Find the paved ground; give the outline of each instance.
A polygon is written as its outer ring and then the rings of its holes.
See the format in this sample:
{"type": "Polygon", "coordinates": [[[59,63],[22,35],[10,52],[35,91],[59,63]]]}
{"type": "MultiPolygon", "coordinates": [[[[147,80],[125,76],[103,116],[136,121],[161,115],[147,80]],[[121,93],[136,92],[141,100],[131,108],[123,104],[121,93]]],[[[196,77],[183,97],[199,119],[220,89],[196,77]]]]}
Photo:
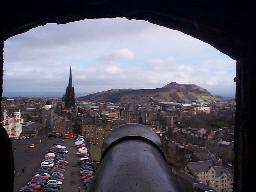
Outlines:
{"type": "Polygon", "coordinates": [[[57,142],[57,139],[53,138],[49,139],[47,138],[43,138],[33,138],[22,140],[14,140],[12,141],[13,145],[14,156],[15,170],[14,187],[14,191],[17,191],[29,181],[34,174],[35,170],[40,166],[41,161],[44,157],[47,151],[48,147],[57,142]],[[35,144],[35,148],[30,148],[28,147],[31,143],[35,144]],[[24,169],[24,173],[22,173],[22,169],[24,169]],[[40,144],[40,139],[41,139],[42,142],[40,144]]]}
{"type": "Polygon", "coordinates": [[[66,157],[66,159],[69,163],[69,164],[66,169],[65,175],[65,179],[63,184],[61,192],[79,192],[78,187],[82,188],[81,189],[80,191],[82,192],[83,187],[79,175],[79,166],[77,163],[79,158],[77,157],[75,153],[77,152],[76,149],[74,142],[76,142],[72,139],[69,140],[65,140],[65,141],[64,145],[68,147],[67,148],[69,152],[66,157]]]}
{"type": "MultiPolygon", "coordinates": [[[[17,191],[28,182],[35,173],[36,169],[40,167],[41,160],[43,159],[45,154],[46,154],[48,149],[53,143],[57,143],[60,139],[52,138],[47,138],[40,137],[36,138],[32,138],[24,140],[13,140],[13,146],[15,162],[15,168],[14,191],[17,191]],[[28,147],[31,143],[35,144],[35,148],[30,148],[28,147]],[[24,173],[21,172],[24,167],[24,173]],[[41,138],[41,143],[39,142],[41,138]]],[[[66,160],[69,161],[69,165],[67,167],[65,174],[65,179],[62,188],[61,192],[77,192],[80,186],[82,190],[82,183],[79,177],[79,167],[77,163],[78,159],[79,158],[75,155],[76,149],[74,144],[74,140],[65,140],[64,144],[69,152],[66,156],[66,160]]]]}

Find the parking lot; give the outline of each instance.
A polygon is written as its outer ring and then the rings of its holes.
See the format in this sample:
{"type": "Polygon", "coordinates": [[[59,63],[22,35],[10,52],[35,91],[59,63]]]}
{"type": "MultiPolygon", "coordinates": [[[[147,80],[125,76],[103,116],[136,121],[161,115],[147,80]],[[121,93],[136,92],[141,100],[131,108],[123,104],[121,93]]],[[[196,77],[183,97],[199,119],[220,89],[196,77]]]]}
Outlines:
{"type": "MultiPolygon", "coordinates": [[[[47,138],[40,137],[36,138],[32,138],[21,140],[13,140],[13,146],[15,162],[15,172],[14,187],[14,191],[19,191],[19,189],[27,184],[35,174],[35,172],[40,166],[40,164],[48,150],[54,143],[58,143],[60,139],[54,138],[47,138]],[[33,145],[30,144],[35,144],[33,145]]],[[[68,153],[66,156],[66,160],[70,163],[66,168],[65,175],[65,179],[64,179],[61,191],[64,192],[76,192],[79,190],[79,186],[82,192],[83,187],[82,183],[80,179],[79,172],[80,166],[77,164],[78,158],[76,155],[76,148],[74,144],[75,140],[73,139],[66,139],[63,144],[67,147],[68,153]]]]}

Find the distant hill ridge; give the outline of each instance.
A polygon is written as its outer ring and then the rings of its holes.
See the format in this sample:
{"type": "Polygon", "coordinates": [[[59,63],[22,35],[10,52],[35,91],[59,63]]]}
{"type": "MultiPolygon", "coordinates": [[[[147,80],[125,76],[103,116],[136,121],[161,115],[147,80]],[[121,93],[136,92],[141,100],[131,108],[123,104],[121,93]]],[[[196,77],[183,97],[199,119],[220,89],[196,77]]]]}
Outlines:
{"type": "Polygon", "coordinates": [[[154,89],[113,89],[92,94],[87,95],[79,98],[79,100],[91,101],[96,102],[106,102],[137,103],[144,103],[149,102],[151,98],[161,101],[186,102],[187,103],[194,101],[203,102],[203,101],[208,102],[221,99],[220,97],[214,96],[208,91],[205,89],[193,84],[179,84],[175,82],[171,82],[163,87],[154,89]]]}

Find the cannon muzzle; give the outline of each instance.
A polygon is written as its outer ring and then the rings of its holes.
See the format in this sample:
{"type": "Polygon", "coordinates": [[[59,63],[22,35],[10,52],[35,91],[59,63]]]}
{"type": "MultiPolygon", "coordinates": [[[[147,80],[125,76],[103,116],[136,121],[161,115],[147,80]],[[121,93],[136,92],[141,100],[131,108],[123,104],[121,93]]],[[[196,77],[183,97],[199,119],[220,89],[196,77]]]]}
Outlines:
{"type": "Polygon", "coordinates": [[[163,154],[160,139],[155,132],[152,131],[146,126],[138,124],[127,124],[113,130],[109,136],[105,140],[102,149],[102,155],[101,162],[97,170],[96,175],[91,184],[88,190],[90,192],[175,192],[180,191],[178,185],[175,180],[175,176],[173,176],[163,154]]]}

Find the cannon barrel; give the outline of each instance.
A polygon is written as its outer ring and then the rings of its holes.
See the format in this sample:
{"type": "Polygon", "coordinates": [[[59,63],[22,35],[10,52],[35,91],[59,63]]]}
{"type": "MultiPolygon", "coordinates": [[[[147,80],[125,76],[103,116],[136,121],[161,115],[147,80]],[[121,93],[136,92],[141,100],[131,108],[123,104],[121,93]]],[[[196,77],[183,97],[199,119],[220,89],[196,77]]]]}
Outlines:
{"type": "Polygon", "coordinates": [[[91,184],[88,190],[90,192],[174,192],[181,191],[167,164],[161,148],[161,142],[157,134],[144,125],[136,124],[127,124],[113,130],[110,135],[106,138],[102,147],[102,155],[101,162],[97,170],[96,175],[91,184]]]}

